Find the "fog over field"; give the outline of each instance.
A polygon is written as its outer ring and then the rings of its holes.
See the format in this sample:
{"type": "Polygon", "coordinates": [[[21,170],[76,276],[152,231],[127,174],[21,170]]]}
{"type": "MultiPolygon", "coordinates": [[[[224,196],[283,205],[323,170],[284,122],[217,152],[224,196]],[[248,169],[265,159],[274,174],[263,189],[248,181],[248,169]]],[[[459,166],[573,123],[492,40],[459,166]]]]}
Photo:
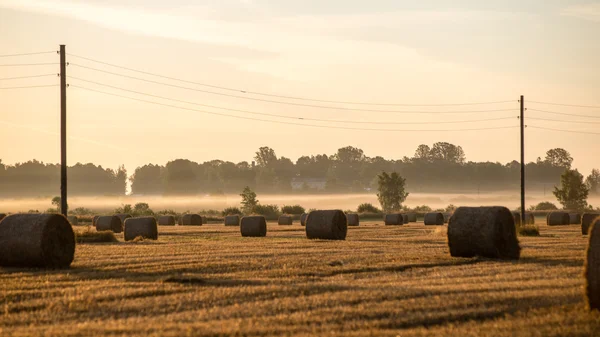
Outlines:
{"type": "MultiPolygon", "coordinates": [[[[213,209],[219,210],[231,206],[239,206],[241,198],[235,194],[229,194],[222,196],[152,196],[94,197],[72,197],[68,199],[70,210],[80,207],[89,208],[96,212],[109,212],[124,204],[134,204],[140,202],[147,202],[154,211],[170,209],[180,212],[187,211],[197,211],[213,209]]],[[[411,193],[404,205],[411,207],[427,205],[433,208],[443,208],[450,204],[458,206],[478,206],[501,205],[513,209],[519,206],[520,200],[519,191],[504,191],[491,193],[471,194],[459,193],[455,194],[449,193],[438,194],[432,193],[411,193]]],[[[289,195],[280,194],[262,195],[258,194],[258,198],[261,204],[292,205],[299,204],[307,209],[332,209],[355,210],[359,204],[367,202],[379,207],[379,203],[375,194],[337,194],[289,195]]],[[[51,197],[43,198],[0,199],[0,212],[25,212],[29,210],[36,210],[43,211],[51,207],[51,197]]],[[[542,201],[549,201],[560,207],[554,196],[549,192],[538,192],[527,195],[526,203],[527,207],[542,201]]],[[[588,203],[596,207],[600,206],[600,196],[590,196],[588,203]]]]}

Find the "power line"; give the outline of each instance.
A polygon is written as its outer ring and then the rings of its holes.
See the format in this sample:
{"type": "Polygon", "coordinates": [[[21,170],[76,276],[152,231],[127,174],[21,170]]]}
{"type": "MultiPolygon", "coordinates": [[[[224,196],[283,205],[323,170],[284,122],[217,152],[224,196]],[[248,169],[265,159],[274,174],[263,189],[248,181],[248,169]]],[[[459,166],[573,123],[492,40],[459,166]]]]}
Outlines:
{"type": "Polygon", "coordinates": [[[534,109],[527,109],[528,111],[532,111],[545,113],[552,114],[570,116],[580,117],[589,118],[600,118],[600,115],[595,116],[591,115],[585,115],[568,113],[551,111],[534,109]]]}
{"type": "Polygon", "coordinates": [[[26,78],[37,78],[44,77],[55,76],[53,77],[60,76],[56,73],[52,73],[54,74],[46,74],[36,75],[26,76],[14,77],[0,78],[0,81],[7,80],[28,79],[26,78]]]}
{"type": "Polygon", "coordinates": [[[60,63],[30,63],[28,64],[0,64],[0,67],[10,67],[27,66],[40,66],[53,65],[57,65],[60,63]]]}
{"type": "Polygon", "coordinates": [[[43,52],[34,52],[30,53],[12,54],[0,55],[0,57],[15,57],[22,56],[37,55],[55,53],[57,53],[57,51],[47,51],[43,52]]]}
{"type": "MultiPolygon", "coordinates": [[[[268,100],[221,93],[193,88],[160,82],[141,78],[102,70],[96,70],[98,71],[109,74],[126,78],[165,86],[199,92],[217,95],[248,100],[280,104],[298,106],[316,108],[339,110],[349,111],[370,112],[395,113],[419,113],[442,114],[463,114],[472,113],[495,112],[502,112],[513,111],[513,109],[474,110],[470,111],[415,111],[393,110],[362,109],[356,108],[352,108],[338,107],[318,105],[297,103],[278,101],[268,100]]],[[[83,67],[83,66],[72,63],[70,63],[70,66],[83,67]]]]}
{"type": "Polygon", "coordinates": [[[548,121],[553,122],[570,123],[587,124],[600,124],[600,121],[575,121],[563,120],[549,119],[532,117],[528,117],[525,119],[530,120],[548,121]]]}
{"type": "Polygon", "coordinates": [[[70,79],[73,79],[106,87],[127,92],[176,102],[211,108],[258,115],[281,118],[284,118],[296,120],[304,120],[324,122],[330,122],[356,124],[400,125],[439,124],[455,124],[481,122],[504,120],[515,118],[513,117],[506,117],[485,119],[457,121],[435,122],[373,122],[342,120],[322,119],[303,117],[296,117],[276,114],[262,113],[253,111],[227,108],[218,106],[209,105],[188,101],[176,99],[158,95],[150,94],[142,92],[105,84],[98,82],[86,80],[71,76],[70,79]]]}
{"type": "Polygon", "coordinates": [[[547,105],[560,106],[570,107],[587,108],[593,108],[600,109],[600,106],[579,105],[569,104],[559,103],[555,103],[536,101],[530,101],[529,99],[528,103],[534,103],[547,105]]]}
{"type": "Polygon", "coordinates": [[[58,85],[59,84],[55,84],[51,85],[44,85],[28,86],[24,86],[6,87],[0,87],[0,90],[13,89],[23,89],[38,88],[53,87],[57,87],[58,85]]]}
{"type": "Polygon", "coordinates": [[[563,132],[572,133],[585,134],[600,135],[600,133],[590,132],[586,131],[572,130],[559,129],[542,127],[528,125],[528,127],[536,129],[539,129],[552,131],[563,132]]]}
{"type": "Polygon", "coordinates": [[[188,108],[157,102],[140,99],[122,95],[106,92],[75,85],[71,85],[70,87],[74,87],[80,89],[103,94],[151,104],[183,110],[232,118],[257,121],[280,124],[331,129],[355,130],[364,131],[398,132],[452,132],[491,130],[515,128],[518,126],[495,127],[487,128],[453,129],[430,129],[426,130],[406,129],[380,129],[358,128],[350,127],[330,126],[324,125],[304,124],[289,122],[270,120],[248,117],[225,114],[188,108]]]}
{"type": "MultiPolygon", "coordinates": [[[[325,103],[360,105],[387,106],[437,107],[444,106],[458,106],[481,105],[499,104],[506,103],[512,103],[516,101],[512,100],[507,100],[487,102],[463,103],[437,104],[412,104],[390,103],[355,102],[353,101],[343,101],[316,99],[303,97],[272,94],[220,86],[181,79],[149,72],[126,67],[109,63],[71,54],[67,54],[70,56],[105,65],[125,70],[165,79],[217,89],[248,94],[258,95],[268,97],[287,99],[318,102],[325,103]]],[[[107,71],[80,65],[77,66],[91,70],[113,74],[115,74],[107,71]]]]}

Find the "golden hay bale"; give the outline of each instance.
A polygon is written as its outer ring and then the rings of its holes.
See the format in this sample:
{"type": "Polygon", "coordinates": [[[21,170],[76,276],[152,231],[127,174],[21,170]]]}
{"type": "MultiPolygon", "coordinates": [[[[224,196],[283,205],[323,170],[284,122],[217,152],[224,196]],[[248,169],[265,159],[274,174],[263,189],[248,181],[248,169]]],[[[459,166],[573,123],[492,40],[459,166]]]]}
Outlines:
{"type": "Polygon", "coordinates": [[[570,221],[569,219],[569,224],[577,224],[577,225],[581,224],[582,217],[580,213],[569,213],[570,221]]]}
{"type": "Polygon", "coordinates": [[[387,226],[396,226],[403,225],[404,223],[404,218],[402,214],[398,213],[393,213],[395,214],[386,214],[384,218],[384,224],[387,226]]]}
{"type": "Polygon", "coordinates": [[[408,221],[411,223],[413,223],[417,222],[417,214],[415,213],[407,213],[408,217],[408,221]]]}
{"type": "Polygon", "coordinates": [[[301,226],[306,226],[306,220],[308,216],[308,213],[303,213],[301,216],[301,226]]]}
{"type": "Polygon", "coordinates": [[[69,267],[73,260],[75,249],[75,235],[71,226],[66,218],[59,214],[15,214],[5,217],[0,223],[0,265],[8,267],[30,267],[63,268],[69,267]]]}
{"type": "Polygon", "coordinates": [[[433,212],[425,214],[424,219],[424,225],[436,225],[441,226],[445,223],[443,214],[438,212],[433,212]]]}
{"type": "Polygon", "coordinates": [[[520,248],[517,238],[513,216],[507,208],[503,207],[460,207],[454,213],[450,220],[448,228],[448,240],[451,256],[456,257],[468,257],[479,256],[492,258],[511,259],[518,259],[520,256],[520,248]]]}
{"type": "Polygon", "coordinates": [[[589,228],[589,239],[586,254],[586,258],[584,272],[586,284],[585,285],[585,290],[588,306],[590,310],[600,310],[600,217],[596,217],[596,219],[589,228]]]}
{"type": "Polygon", "coordinates": [[[293,225],[293,220],[292,216],[288,215],[281,215],[278,219],[278,225],[293,225]]]}
{"type": "Polygon", "coordinates": [[[346,214],[347,221],[347,225],[350,226],[359,226],[360,224],[359,215],[354,213],[352,214],[346,214]]]}
{"type": "Polygon", "coordinates": [[[175,226],[176,220],[175,222],[175,217],[171,215],[164,215],[158,217],[158,225],[163,226],[175,226]]]}
{"type": "Polygon", "coordinates": [[[183,214],[181,218],[181,225],[184,226],[202,226],[203,224],[202,218],[200,215],[196,214],[183,214]]]}
{"type": "Polygon", "coordinates": [[[111,231],[115,233],[121,233],[123,230],[123,224],[121,220],[118,216],[114,215],[112,216],[100,216],[96,221],[95,227],[98,232],[105,231],[111,231]]]}
{"type": "Polygon", "coordinates": [[[158,240],[158,228],[156,219],[153,217],[138,217],[136,218],[129,218],[125,220],[124,227],[124,237],[125,241],[130,241],[140,237],[147,239],[158,240]]]}
{"type": "Polygon", "coordinates": [[[596,218],[600,216],[600,213],[584,213],[582,217],[581,223],[582,227],[582,235],[587,235],[588,233],[589,228],[596,218]]]}
{"type": "Polygon", "coordinates": [[[67,219],[71,225],[76,226],[78,225],[78,220],[77,216],[67,216],[67,219]]]}
{"type": "Polygon", "coordinates": [[[343,211],[339,210],[321,210],[310,212],[306,221],[306,234],[308,239],[344,240],[346,238],[348,226],[347,222],[347,218],[343,211]]]}
{"type": "Polygon", "coordinates": [[[240,230],[242,237],[265,237],[267,233],[267,229],[266,220],[264,216],[246,216],[241,219],[240,230]]]}
{"type": "Polygon", "coordinates": [[[229,215],[224,218],[224,225],[227,226],[239,226],[240,224],[240,216],[238,215],[229,215]]]}
{"type": "Polygon", "coordinates": [[[97,219],[101,216],[97,215],[93,217],[92,222],[92,226],[95,227],[97,219]]]}
{"type": "Polygon", "coordinates": [[[119,217],[122,223],[124,224],[125,220],[132,217],[130,214],[120,213],[122,214],[115,214],[115,216],[119,217]]]}
{"type": "Polygon", "coordinates": [[[547,219],[547,224],[548,226],[552,226],[569,225],[570,218],[568,213],[564,212],[552,212],[548,214],[547,219]]]}

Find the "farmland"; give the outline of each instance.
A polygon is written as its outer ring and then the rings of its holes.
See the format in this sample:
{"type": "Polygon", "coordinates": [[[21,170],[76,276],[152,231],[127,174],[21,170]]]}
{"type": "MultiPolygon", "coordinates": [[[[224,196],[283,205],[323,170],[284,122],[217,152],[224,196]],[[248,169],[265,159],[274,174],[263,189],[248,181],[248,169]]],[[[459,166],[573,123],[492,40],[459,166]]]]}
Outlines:
{"type": "Polygon", "coordinates": [[[306,239],[302,226],[279,226],[269,222],[267,238],[241,238],[238,229],[215,224],[198,227],[160,227],[158,241],[123,242],[122,234],[117,234],[118,243],[78,244],[71,269],[52,271],[0,268],[0,336],[60,336],[117,335],[130,336],[309,335],[438,336],[592,336],[600,334],[600,313],[590,313],[585,307],[582,274],[587,238],[581,236],[579,225],[550,228],[539,222],[541,237],[520,237],[522,253],[519,261],[502,261],[479,258],[461,259],[450,257],[443,228],[425,227],[422,223],[387,227],[380,221],[370,221],[349,229],[347,240],[335,242],[306,239]]]}

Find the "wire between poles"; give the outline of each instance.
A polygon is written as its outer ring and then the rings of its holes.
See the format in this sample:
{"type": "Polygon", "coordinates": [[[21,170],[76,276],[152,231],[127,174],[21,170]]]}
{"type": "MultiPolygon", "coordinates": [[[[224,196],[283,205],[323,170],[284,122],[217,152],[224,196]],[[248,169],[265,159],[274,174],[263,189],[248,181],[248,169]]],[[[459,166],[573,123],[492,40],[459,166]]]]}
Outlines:
{"type": "Polygon", "coordinates": [[[580,117],[589,118],[600,118],[600,115],[596,116],[588,115],[575,114],[569,113],[559,112],[543,110],[533,109],[527,109],[528,111],[532,111],[545,113],[552,114],[570,116],[580,117]]]}
{"type": "Polygon", "coordinates": [[[57,51],[47,51],[43,52],[36,52],[26,53],[14,54],[10,54],[0,55],[0,59],[2,57],[17,57],[22,56],[39,55],[44,54],[57,53],[57,51]]]}
{"type": "Polygon", "coordinates": [[[536,129],[547,130],[552,131],[563,132],[572,133],[585,134],[600,135],[600,133],[584,131],[574,130],[570,130],[560,129],[550,128],[535,126],[528,125],[528,127],[536,129]]]}
{"type": "Polygon", "coordinates": [[[52,76],[57,77],[60,75],[56,73],[52,73],[54,74],[44,74],[38,75],[24,76],[14,77],[0,78],[0,81],[7,80],[13,80],[22,79],[33,78],[48,77],[52,76]]]}
{"type": "Polygon", "coordinates": [[[46,85],[28,86],[24,86],[6,87],[0,87],[0,90],[15,89],[24,89],[37,88],[56,87],[59,85],[57,84],[53,84],[55,85],[46,85]]]}
{"type": "Polygon", "coordinates": [[[547,102],[535,101],[528,100],[528,103],[533,103],[547,105],[560,106],[569,107],[588,108],[600,109],[600,106],[579,105],[572,104],[558,103],[547,102]]]}

